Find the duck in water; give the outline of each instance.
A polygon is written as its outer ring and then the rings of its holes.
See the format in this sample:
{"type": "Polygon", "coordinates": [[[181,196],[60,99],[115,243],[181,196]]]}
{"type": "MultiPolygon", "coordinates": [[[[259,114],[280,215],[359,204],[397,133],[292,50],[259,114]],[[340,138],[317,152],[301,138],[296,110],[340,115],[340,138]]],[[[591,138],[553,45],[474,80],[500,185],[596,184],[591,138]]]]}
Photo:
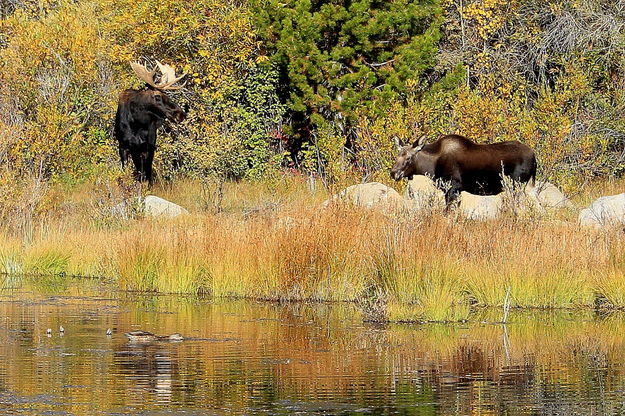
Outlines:
{"type": "Polygon", "coordinates": [[[128,338],[130,342],[142,342],[144,343],[158,341],[183,341],[184,337],[180,334],[176,333],[169,335],[156,335],[150,332],[146,331],[139,330],[137,331],[133,331],[123,334],[128,338]]]}

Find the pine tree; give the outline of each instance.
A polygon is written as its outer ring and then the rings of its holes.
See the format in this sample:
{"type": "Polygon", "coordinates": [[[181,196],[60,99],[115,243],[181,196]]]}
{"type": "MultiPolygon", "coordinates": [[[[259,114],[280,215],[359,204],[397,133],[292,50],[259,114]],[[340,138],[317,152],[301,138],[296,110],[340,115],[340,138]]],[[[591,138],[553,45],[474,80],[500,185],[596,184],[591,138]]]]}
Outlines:
{"type": "Polygon", "coordinates": [[[435,63],[442,19],[442,11],[438,0],[251,0],[258,32],[263,41],[272,62],[280,67],[282,78],[282,95],[294,118],[309,126],[331,121],[341,125],[343,131],[356,113],[383,111],[388,103],[403,98],[408,91],[426,91],[429,85],[428,73],[435,63]]]}

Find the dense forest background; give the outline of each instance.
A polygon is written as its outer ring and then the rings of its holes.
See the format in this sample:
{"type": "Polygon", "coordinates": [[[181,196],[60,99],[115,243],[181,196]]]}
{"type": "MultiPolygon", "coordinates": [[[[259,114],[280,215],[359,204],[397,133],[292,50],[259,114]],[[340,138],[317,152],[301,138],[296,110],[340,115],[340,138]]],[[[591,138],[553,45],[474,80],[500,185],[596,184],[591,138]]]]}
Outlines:
{"type": "Polygon", "coordinates": [[[200,0],[188,3],[169,0],[0,0],[0,193],[4,199],[26,178],[75,184],[105,172],[120,172],[112,126],[119,91],[142,85],[129,68],[129,60],[161,60],[187,73],[185,89],[172,93],[176,101],[192,108],[187,121],[160,131],[156,166],[160,180],[172,180],[179,176],[262,179],[288,169],[298,174],[317,174],[330,184],[348,178],[388,180],[388,171],[395,157],[393,135],[410,142],[424,134],[434,140],[439,134],[460,133],[480,142],[520,140],[538,150],[541,176],[569,188],[591,178],[623,175],[625,160],[625,1],[473,0],[200,0]]]}

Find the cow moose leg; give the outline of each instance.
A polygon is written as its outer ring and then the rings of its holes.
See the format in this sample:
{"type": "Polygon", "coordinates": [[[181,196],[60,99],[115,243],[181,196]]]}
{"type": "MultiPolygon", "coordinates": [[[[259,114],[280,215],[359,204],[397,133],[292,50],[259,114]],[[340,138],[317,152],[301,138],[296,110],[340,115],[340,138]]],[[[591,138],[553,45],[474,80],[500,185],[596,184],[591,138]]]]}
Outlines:
{"type": "Polygon", "coordinates": [[[448,213],[452,205],[458,204],[458,200],[462,187],[461,183],[456,180],[452,179],[450,182],[449,187],[445,192],[445,202],[446,204],[445,209],[445,213],[448,213]]]}

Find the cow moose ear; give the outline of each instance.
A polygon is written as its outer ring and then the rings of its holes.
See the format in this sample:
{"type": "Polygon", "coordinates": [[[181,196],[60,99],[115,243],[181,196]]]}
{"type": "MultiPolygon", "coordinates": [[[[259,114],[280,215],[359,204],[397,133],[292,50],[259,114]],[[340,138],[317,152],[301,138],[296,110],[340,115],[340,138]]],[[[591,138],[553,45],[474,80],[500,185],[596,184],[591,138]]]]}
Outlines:
{"type": "Polygon", "coordinates": [[[397,150],[401,150],[403,146],[403,145],[400,139],[397,135],[394,135],[393,138],[393,140],[397,149],[397,150]]]}
{"type": "Polygon", "coordinates": [[[426,142],[427,138],[424,134],[423,136],[414,142],[412,146],[413,148],[414,149],[418,151],[422,149],[426,142]]]}

